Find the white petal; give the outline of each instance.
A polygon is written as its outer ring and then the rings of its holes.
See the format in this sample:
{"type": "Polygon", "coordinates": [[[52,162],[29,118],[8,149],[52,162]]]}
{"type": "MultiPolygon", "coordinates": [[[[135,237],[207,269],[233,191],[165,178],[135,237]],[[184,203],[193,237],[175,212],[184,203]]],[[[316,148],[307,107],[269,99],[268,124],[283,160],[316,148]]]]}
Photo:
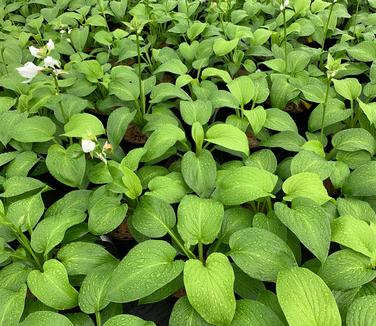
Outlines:
{"type": "Polygon", "coordinates": [[[47,56],[44,60],[44,66],[47,67],[54,68],[55,66],[59,67],[60,66],[60,62],[59,61],[55,59],[50,56],[47,56]]]}
{"type": "Polygon", "coordinates": [[[51,51],[52,50],[54,49],[54,43],[50,38],[46,45],[47,49],[51,51]]]}
{"type": "Polygon", "coordinates": [[[94,151],[95,147],[96,147],[96,143],[91,140],[89,140],[83,139],[81,145],[83,152],[88,153],[94,151]]]}
{"type": "Polygon", "coordinates": [[[36,57],[37,58],[41,58],[41,51],[42,53],[41,49],[39,49],[33,46],[31,46],[30,45],[29,50],[32,56],[36,57]]]}
{"type": "Polygon", "coordinates": [[[26,62],[23,67],[16,68],[16,69],[21,76],[28,79],[28,81],[24,81],[24,82],[28,82],[32,80],[38,73],[44,69],[43,67],[36,66],[35,64],[31,62],[26,62]]]}

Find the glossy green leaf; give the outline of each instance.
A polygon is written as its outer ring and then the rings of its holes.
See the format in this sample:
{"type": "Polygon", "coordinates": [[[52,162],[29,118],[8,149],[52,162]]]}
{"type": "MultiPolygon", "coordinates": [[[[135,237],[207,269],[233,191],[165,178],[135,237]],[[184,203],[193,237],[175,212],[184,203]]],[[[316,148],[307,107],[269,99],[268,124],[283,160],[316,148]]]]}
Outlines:
{"type": "Polygon", "coordinates": [[[205,244],[209,244],[213,242],[219,233],[223,219],[224,211],[223,205],[218,201],[211,199],[204,199],[191,195],[186,195],[181,201],[178,208],[178,221],[177,225],[178,231],[185,243],[190,245],[194,245],[198,243],[205,244]]]}
{"type": "Polygon", "coordinates": [[[336,290],[346,290],[359,287],[371,281],[376,278],[376,271],[372,269],[369,258],[361,254],[348,249],[344,249],[334,252],[333,254],[329,255],[326,261],[322,266],[319,272],[319,276],[323,279],[330,288],[336,290]]]}
{"type": "Polygon", "coordinates": [[[14,291],[4,288],[0,288],[0,326],[17,326],[22,315],[24,308],[27,287],[24,284],[18,291],[14,291]]]}
{"type": "Polygon", "coordinates": [[[227,86],[229,89],[232,95],[234,95],[243,106],[249,103],[254,96],[255,88],[252,79],[247,76],[241,76],[231,81],[227,86]]]}
{"type": "Polygon", "coordinates": [[[303,325],[310,326],[342,326],[341,318],[333,295],[322,279],[312,272],[304,268],[296,267],[288,270],[281,271],[277,280],[277,294],[279,302],[290,326],[299,326],[303,325]]]}
{"type": "Polygon", "coordinates": [[[192,125],[196,121],[203,125],[207,124],[212,114],[212,105],[210,101],[198,100],[194,101],[180,101],[180,111],[183,119],[187,124],[192,125]]]}
{"type": "Polygon", "coordinates": [[[325,203],[331,199],[328,195],[326,189],[323,184],[318,174],[310,172],[301,172],[290,177],[282,184],[282,189],[285,193],[284,200],[291,201],[296,198],[300,197],[304,197],[313,200],[320,205],[325,203]]]}
{"type": "Polygon", "coordinates": [[[296,261],[293,253],[288,245],[279,237],[273,233],[264,229],[253,227],[235,232],[230,238],[229,245],[231,249],[230,256],[241,269],[250,276],[258,280],[275,282],[277,278],[278,273],[283,270],[291,267],[296,266],[296,261]]]}
{"type": "Polygon", "coordinates": [[[53,139],[56,130],[56,126],[51,119],[47,117],[34,116],[21,121],[12,129],[11,134],[12,138],[18,141],[27,143],[32,142],[45,142],[53,139]]]}
{"type": "Polygon", "coordinates": [[[86,162],[84,153],[81,148],[78,144],[74,144],[65,149],[62,145],[55,144],[49,147],[48,152],[46,159],[46,164],[49,171],[54,178],[66,185],[73,187],[79,187],[83,180],[85,174],[86,166],[86,162]]]}
{"type": "Polygon", "coordinates": [[[174,210],[171,205],[160,199],[156,197],[152,196],[143,196],[140,201],[133,213],[132,218],[132,224],[137,231],[145,235],[145,236],[157,238],[162,237],[172,230],[176,223],[176,219],[174,210]]]}
{"type": "Polygon", "coordinates": [[[264,197],[273,197],[272,192],[277,182],[278,177],[265,170],[262,170],[258,168],[248,166],[244,166],[231,170],[225,172],[222,177],[217,180],[217,188],[214,196],[225,205],[238,205],[264,197]]]}
{"type": "Polygon", "coordinates": [[[61,314],[55,313],[57,312],[47,311],[36,311],[27,316],[19,325],[22,326],[30,326],[43,325],[66,326],[74,326],[73,324],[68,318],[61,314]]]}
{"type": "Polygon", "coordinates": [[[356,299],[351,305],[348,310],[346,318],[346,326],[373,326],[376,322],[376,295],[367,295],[356,299]]]}
{"type": "Polygon", "coordinates": [[[346,78],[341,80],[333,79],[334,89],[335,87],[336,92],[346,99],[350,100],[354,100],[358,98],[360,96],[362,89],[362,87],[358,79],[354,78],[346,78]]]}
{"type": "Polygon", "coordinates": [[[0,197],[5,197],[5,198],[17,196],[22,194],[36,190],[41,190],[44,186],[45,188],[45,184],[39,180],[29,177],[23,177],[15,176],[5,180],[3,184],[4,192],[0,193],[0,197]]]}
{"type": "Polygon", "coordinates": [[[276,203],[274,206],[275,212],[277,216],[285,226],[291,230],[296,236],[321,262],[325,262],[329,249],[331,237],[331,231],[330,222],[326,212],[314,201],[304,198],[297,198],[292,201],[291,209],[286,204],[276,203]]]}
{"type": "Polygon", "coordinates": [[[104,248],[101,245],[93,243],[76,241],[66,245],[58,251],[57,257],[64,265],[69,275],[87,275],[91,271],[97,267],[103,264],[110,263],[117,261],[115,257],[113,256],[104,248]]]}
{"type": "Polygon", "coordinates": [[[135,118],[136,111],[130,111],[130,109],[126,107],[122,107],[115,110],[109,115],[107,123],[106,129],[108,136],[109,141],[115,150],[119,145],[125,135],[126,130],[131,121],[135,118]]]}
{"type": "Polygon", "coordinates": [[[128,302],[136,300],[146,296],[152,293],[177,277],[183,271],[184,262],[180,260],[174,261],[177,252],[171,245],[164,241],[158,240],[149,240],[138,244],[132,248],[114,271],[109,282],[108,299],[113,302],[128,302]],[[142,287],[138,286],[142,283],[142,287]]]}
{"type": "Polygon", "coordinates": [[[65,125],[64,128],[65,133],[62,135],[69,137],[80,137],[86,139],[91,139],[97,136],[106,133],[102,123],[98,118],[91,114],[85,113],[79,113],[74,115],[73,115],[65,125]]]}
{"type": "Polygon", "coordinates": [[[184,282],[188,299],[193,308],[209,323],[221,326],[229,326],[234,316],[236,305],[233,289],[234,279],[234,273],[227,257],[220,253],[213,253],[207,259],[204,266],[199,260],[193,259],[188,260],[185,264],[184,271],[184,282]]]}
{"type": "Polygon", "coordinates": [[[36,270],[30,272],[27,281],[30,291],[42,302],[48,306],[60,310],[70,309],[77,306],[78,301],[78,293],[72,285],[70,285],[67,272],[63,264],[54,259],[46,261],[43,265],[43,272],[36,270]]]}
{"type": "Polygon", "coordinates": [[[187,297],[181,297],[175,304],[171,313],[169,321],[169,326],[209,326],[212,324],[207,323],[200,315],[191,305],[187,297]]]}
{"type": "Polygon", "coordinates": [[[360,128],[351,128],[353,129],[348,129],[337,132],[333,137],[332,140],[333,147],[338,150],[341,150],[351,152],[361,150],[367,151],[372,155],[375,153],[376,143],[374,138],[371,133],[364,129],[360,128]]]}
{"type": "Polygon", "coordinates": [[[228,41],[222,38],[219,38],[215,40],[213,46],[214,53],[218,56],[223,56],[227,54],[236,48],[237,44],[238,46],[239,39],[236,38],[232,40],[228,41]]]}
{"type": "Polygon", "coordinates": [[[150,321],[145,321],[142,319],[136,316],[124,314],[123,314],[112,317],[103,324],[103,326],[155,326],[155,323],[150,321]]]}
{"type": "Polygon", "coordinates": [[[376,161],[372,161],[361,165],[354,170],[347,179],[344,184],[342,189],[345,194],[353,196],[371,196],[376,195],[376,185],[375,181],[376,175],[376,161]]]}
{"type": "Polygon", "coordinates": [[[43,219],[36,227],[32,234],[31,239],[31,245],[34,250],[39,253],[43,253],[46,255],[57,245],[63,240],[66,231],[69,228],[84,221],[86,217],[86,214],[79,211],[68,211],[60,215],[56,215],[43,219]]]}

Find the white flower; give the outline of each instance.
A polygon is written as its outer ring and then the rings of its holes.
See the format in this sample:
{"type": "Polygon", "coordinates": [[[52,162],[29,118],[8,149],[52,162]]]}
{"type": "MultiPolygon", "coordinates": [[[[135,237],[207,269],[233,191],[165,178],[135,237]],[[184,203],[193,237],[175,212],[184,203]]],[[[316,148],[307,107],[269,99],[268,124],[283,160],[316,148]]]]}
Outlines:
{"type": "Polygon", "coordinates": [[[54,43],[50,38],[46,45],[46,46],[49,51],[52,51],[54,48],[54,43]]]}
{"type": "Polygon", "coordinates": [[[41,49],[39,49],[33,46],[31,46],[30,45],[29,50],[32,56],[36,57],[37,58],[42,58],[43,52],[43,50],[41,49]]]}
{"type": "Polygon", "coordinates": [[[83,152],[88,153],[94,151],[95,147],[96,147],[96,143],[91,140],[83,139],[81,145],[83,152]]]}
{"type": "Polygon", "coordinates": [[[281,2],[280,9],[281,11],[288,7],[289,3],[289,0],[283,0],[285,1],[281,2]]]}
{"type": "Polygon", "coordinates": [[[26,62],[23,67],[16,68],[16,69],[21,76],[25,78],[27,78],[28,79],[22,82],[23,83],[27,83],[31,81],[39,72],[44,70],[44,68],[42,67],[36,66],[34,63],[30,62],[26,62]]]}
{"type": "Polygon", "coordinates": [[[44,65],[45,67],[54,68],[56,65],[56,67],[60,67],[60,62],[52,57],[51,56],[47,56],[44,60],[44,65]]]}

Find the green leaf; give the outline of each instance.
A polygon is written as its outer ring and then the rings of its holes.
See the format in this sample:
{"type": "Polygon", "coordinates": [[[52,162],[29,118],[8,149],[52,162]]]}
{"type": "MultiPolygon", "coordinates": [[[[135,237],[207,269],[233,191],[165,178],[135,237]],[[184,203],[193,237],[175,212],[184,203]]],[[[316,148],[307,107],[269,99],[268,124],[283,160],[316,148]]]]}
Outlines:
{"type": "Polygon", "coordinates": [[[101,246],[97,244],[93,243],[76,241],[68,244],[58,251],[57,257],[64,265],[69,275],[85,275],[97,267],[103,264],[118,261],[110,253],[101,246]]]}
{"type": "Polygon", "coordinates": [[[277,278],[278,273],[283,270],[291,267],[296,266],[296,261],[293,253],[288,245],[279,237],[273,233],[264,229],[253,227],[235,232],[230,238],[229,245],[231,249],[230,256],[241,269],[250,276],[258,280],[275,282],[277,278]]]}
{"type": "Polygon", "coordinates": [[[31,151],[24,151],[26,152],[19,153],[11,163],[7,165],[5,175],[7,178],[15,176],[27,176],[32,168],[39,160],[39,159],[36,153],[31,151]]]}
{"type": "Polygon", "coordinates": [[[251,110],[244,110],[243,113],[247,119],[252,128],[254,134],[257,135],[261,130],[265,123],[267,116],[266,110],[264,110],[264,108],[260,106],[257,107],[251,110]]]}
{"type": "Polygon", "coordinates": [[[123,314],[112,317],[103,324],[103,326],[155,326],[155,323],[150,321],[145,321],[142,319],[136,316],[124,314],[123,314]]]}
{"type": "Polygon", "coordinates": [[[174,58],[161,64],[154,72],[154,74],[156,74],[162,72],[169,72],[173,74],[182,75],[187,74],[185,73],[189,70],[188,69],[184,63],[179,59],[174,58]]]}
{"type": "Polygon", "coordinates": [[[355,300],[350,306],[347,312],[346,319],[346,326],[373,326],[376,322],[376,295],[366,295],[355,300]]]}
{"type": "Polygon", "coordinates": [[[132,68],[128,66],[118,66],[111,69],[111,77],[109,85],[109,94],[114,94],[120,99],[124,101],[134,101],[138,99],[140,94],[139,84],[139,80],[138,76],[132,68]]]}
{"type": "Polygon", "coordinates": [[[237,47],[239,40],[238,38],[228,41],[222,38],[216,38],[213,44],[213,49],[214,53],[218,56],[223,56],[229,53],[237,47]]]}
{"type": "Polygon", "coordinates": [[[185,153],[181,161],[181,172],[184,180],[191,189],[197,194],[201,197],[208,197],[213,191],[215,187],[215,183],[217,174],[216,163],[210,151],[204,150],[198,154],[196,154],[190,151],[185,153]]]}
{"type": "Polygon", "coordinates": [[[363,103],[359,98],[358,100],[359,106],[368,119],[371,125],[376,125],[376,104],[375,102],[369,103],[363,103]]]}
{"type": "Polygon", "coordinates": [[[158,240],[148,240],[138,244],[129,251],[127,255],[120,263],[113,273],[109,282],[108,299],[113,302],[128,302],[140,299],[152,293],[170,282],[178,276],[183,271],[184,262],[180,260],[174,261],[177,252],[171,245],[164,241],[158,240]]]}
{"type": "Polygon", "coordinates": [[[337,93],[339,94],[346,99],[350,100],[354,100],[358,98],[360,96],[362,89],[362,87],[357,78],[347,78],[345,79],[339,80],[333,79],[334,87],[337,93]]]}
{"type": "Polygon", "coordinates": [[[106,307],[110,303],[106,298],[107,291],[108,289],[107,285],[113,271],[117,264],[113,262],[98,266],[95,269],[88,273],[82,283],[78,297],[78,303],[81,310],[87,314],[92,314],[100,311],[106,307]]]}
{"type": "Polygon", "coordinates": [[[290,326],[323,326],[342,326],[341,318],[333,295],[322,279],[312,272],[304,268],[296,267],[291,269],[282,271],[278,276],[277,283],[277,294],[279,302],[290,326]]]}
{"type": "Polygon", "coordinates": [[[204,31],[207,26],[207,24],[199,21],[194,21],[189,27],[187,31],[187,35],[190,41],[194,40],[194,39],[204,31]]]}
{"type": "Polygon", "coordinates": [[[273,130],[280,131],[289,131],[293,132],[298,133],[298,130],[296,124],[290,115],[286,112],[282,110],[274,108],[270,108],[270,109],[265,110],[266,114],[266,118],[265,122],[263,126],[266,128],[273,130]]]}
{"type": "Polygon", "coordinates": [[[203,125],[207,124],[212,114],[212,105],[210,101],[198,100],[194,101],[180,101],[180,111],[183,119],[187,124],[192,125],[196,121],[203,125]]]}
{"type": "Polygon", "coordinates": [[[205,140],[211,143],[221,146],[225,148],[244,153],[247,157],[249,154],[249,149],[248,140],[246,134],[238,128],[233,126],[229,124],[220,123],[212,126],[207,130],[206,134],[206,138],[205,140]]]}
{"type": "Polygon", "coordinates": [[[105,196],[94,203],[94,204],[89,210],[88,228],[90,233],[97,235],[102,235],[110,232],[117,228],[123,221],[125,219],[128,208],[128,204],[122,204],[118,198],[105,196]]]}
{"type": "Polygon", "coordinates": [[[90,190],[75,190],[69,192],[64,196],[58,200],[53,203],[47,210],[45,214],[45,218],[65,212],[72,210],[77,210],[83,212],[87,210],[89,201],[89,197],[93,191],[90,190]]]}
{"type": "Polygon", "coordinates": [[[226,171],[225,170],[223,176],[217,180],[217,188],[214,196],[225,205],[238,205],[264,197],[273,197],[272,192],[277,182],[278,178],[277,176],[265,170],[249,166],[245,166],[226,171]]]}
{"type": "Polygon", "coordinates": [[[44,204],[42,198],[41,193],[34,194],[35,195],[12,202],[8,207],[6,216],[9,221],[23,232],[33,229],[43,214],[44,210],[44,204]]]}
{"type": "Polygon", "coordinates": [[[150,191],[146,193],[147,195],[154,196],[163,200],[170,204],[177,203],[184,197],[189,190],[185,184],[183,178],[181,174],[177,172],[173,172],[165,176],[158,176],[154,178],[149,182],[148,187],[150,191]]]}
{"type": "Polygon", "coordinates": [[[224,82],[228,84],[229,83],[233,80],[232,79],[230,75],[227,71],[211,67],[208,67],[202,71],[201,78],[204,80],[208,78],[209,77],[217,77],[221,78],[224,82]]]}
{"type": "Polygon", "coordinates": [[[24,284],[18,291],[12,291],[5,288],[0,288],[0,326],[17,326],[22,315],[24,308],[27,288],[24,284]]]}
{"type": "Polygon", "coordinates": [[[244,162],[245,165],[248,166],[257,168],[268,171],[272,173],[276,172],[277,166],[277,159],[273,152],[271,150],[267,149],[261,149],[256,152],[252,153],[244,162]]]}
{"type": "Polygon", "coordinates": [[[268,138],[261,141],[260,146],[275,148],[273,147],[279,147],[284,149],[288,151],[297,152],[301,151],[301,146],[303,146],[305,142],[305,140],[302,136],[295,132],[289,131],[283,131],[273,135],[268,138]]]}
{"type": "Polygon", "coordinates": [[[322,266],[319,272],[319,275],[331,289],[338,290],[347,290],[359,287],[371,281],[376,278],[376,271],[372,269],[369,258],[361,254],[348,249],[340,250],[328,256],[327,260],[322,266]]]}
{"type": "Polygon", "coordinates": [[[46,164],[49,171],[54,178],[66,185],[73,187],[79,187],[83,180],[85,174],[86,166],[86,161],[84,153],[82,150],[80,145],[76,144],[71,145],[66,150],[62,145],[54,144],[48,148],[48,153],[46,159],[46,164]]]}
{"type": "Polygon", "coordinates": [[[352,249],[374,259],[376,258],[376,242],[374,241],[376,233],[372,227],[366,222],[350,216],[343,216],[335,219],[332,223],[332,241],[336,242],[342,245],[352,249]]]}
{"type": "Polygon", "coordinates": [[[76,307],[78,302],[78,293],[69,282],[68,275],[64,265],[55,259],[47,260],[43,265],[43,272],[36,270],[30,272],[27,281],[30,291],[43,303],[50,307],[60,310],[70,309],[76,307]]]}
{"type": "Polygon", "coordinates": [[[181,201],[178,208],[178,221],[177,225],[178,231],[185,243],[189,245],[194,245],[198,243],[205,244],[210,244],[215,240],[220,230],[224,213],[223,205],[219,202],[212,199],[204,199],[191,195],[186,195],[181,201]]]}
{"type": "Polygon", "coordinates": [[[115,110],[109,115],[107,123],[107,128],[106,128],[108,136],[109,141],[115,151],[117,149],[125,134],[127,128],[129,124],[135,118],[136,111],[131,112],[129,108],[125,107],[122,107],[115,110]]]}
{"type": "MultiPolygon", "coordinates": [[[[103,78],[103,70],[99,62],[95,60],[85,60],[87,61],[83,61],[76,64],[77,71],[78,71],[84,74],[87,80],[92,83],[97,83],[99,79],[103,78]]],[[[89,22],[89,19],[94,17],[93,16],[88,19],[89,22]]]]}
{"type": "Polygon", "coordinates": [[[344,184],[342,188],[343,192],[347,195],[356,196],[371,196],[376,195],[376,161],[372,161],[361,165],[354,170],[347,179],[344,184]]]}
{"type": "Polygon", "coordinates": [[[230,91],[238,100],[243,106],[249,103],[254,96],[255,88],[254,84],[252,80],[252,79],[247,76],[242,76],[233,80],[229,83],[227,85],[230,91]]]}
{"type": "Polygon", "coordinates": [[[292,201],[291,210],[287,205],[280,203],[276,203],[274,206],[275,212],[277,216],[285,226],[289,228],[297,237],[321,262],[325,262],[329,250],[331,235],[330,221],[325,210],[320,207],[317,203],[311,200],[303,198],[297,198],[292,201]]]}
{"type": "Polygon", "coordinates": [[[188,299],[193,308],[209,323],[221,326],[229,326],[235,313],[236,305],[233,289],[234,281],[234,273],[227,257],[220,253],[213,253],[207,258],[205,266],[199,260],[193,259],[188,260],[185,264],[184,271],[184,282],[188,299]]]}
{"type": "Polygon", "coordinates": [[[236,310],[234,318],[230,326],[243,326],[247,325],[258,326],[282,326],[284,325],[275,313],[267,306],[257,301],[244,299],[242,300],[238,300],[236,304],[236,310]]]}
{"type": "Polygon", "coordinates": [[[173,229],[176,223],[176,219],[174,210],[171,205],[160,199],[156,197],[152,196],[143,196],[140,201],[133,213],[132,218],[132,224],[137,231],[143,234],[148,237],[158,238],[164,236],[173,229]]]}
{"type": "Polygon", "coordinates": [[[376,44],[372,41],[364,41],[356,45],[347,49],[348,54],[355,59],[364,62],[371,62],[376,60],[376,44]]]}
{"type": "Polygon", "coordinates": [[[5,180],[3,184],[4,192],[0,193],[0,197],[5,197],[5,198],[17,196],[31,191],[43,188],[45,185],[44,183],[38,180],[33,178],[27,177],[14,176],[5,180]]]}
{"type": "Polygon", "coordinates": [[[337,198],[337,209],[340,216],[348,215],[365,221],[370,222],[376,223],[376,213],[368,202],[364,201],[354,198],[348,197],[350,198],[337,198]]]}
{"type": "Polygon", "coordinates": [[[157,85],[152,88],[151,96],[151,100],[150,103],[160,103],[172,98],[181,98],[179,99],[190,101],[191,99],[189,95],[183,90],[179,87],[173,84],[167,83],[162,83],[157,85]]]}
{"type": "Polygon", "coordinates": [[[167,124],[155,130],[148,139],[143,147],[148,151],[144,155],[142,159],[143,162],[147,162],[155,159],[161,156],[166,153],[168,149],[172,147],[177,141],[185,141],[185,134],[183,130],[171,124],[167,124]]]}
{"type": "Polygon", "coordinates": [[[44,219],[40,222],[38,224],[32,234],[31,239],[31,245],[34,251],[38,253],[42,253],[46,255],[57,245],[63,240],[66,231],[69,228],[84,221],[86,217],[85,213],[78,211],[68,211],[59,215],[55,215],[44,219]]]}
{"type": "Polygon", "coordinates": [[[19,325],[20,326],[30,326],[43,325],[66,326],[74,326],[70,320],[68,318],[61,314],[55,313],[57,312],[47,311],[37,311],[28,315],[19,325]]]}
{"type": "Polygon", "coordinates": [[[290,167],[292,175],[298,174],[304,172],[308,172],[315,173],[319,175],[321,180],[325,180],[331,175],[333,168],[331,164],[322,157],[312,151],[302,150],[292,158],[291,165],[290,167]]]}
{"type": "Polygon", "coordinates": [[[181,297],[175,304],[171,313],[169,321],[169,326],[210,326],[200,315],[191,305],[187,297],[181,297]]]}
{"type": "Polygon", "coordinates": [[[64,128],[65,133],[62,135],[69,137],[80,137],[86,139],[91,139],[98,135],[105,134],[105,130],[102,123],[98,118],[91,114],[85,113],[79,113],[73,115],[65,125],[64,128]]]}
{"type": "Polygon", "coordinates": [[[371,133],[364,129],[360,128],[352,128],[350,129],[342,130],[338,132],[333,136],[332,140],[332,144],[335,149],[340,150],[351,152],[362,150],[368,151],[372,155],[375,153],[376,143],[374,138],[371,133]]]}
{"type": "Polygon", "coordinates": [[[228,244],[230,238],[233,233],[242,229],[252,226],[252,220],[253,216],[251,211],[245,208],[241,207],[235,207],[224,210],[223,220],[220,232],[218,238],[224,243],[228,244]]]}
{"type": "Polygon", "coordinates": [[[292,176],[285,180],[282,186],[282,189],[286,195],[282,198],[287,201],[291,201],[296,198],[301,197],[309,198],[310,199],[321,205],[325,203],[331,199],[328,195],[326,189],[323,184],[318,174],[310,172],[302,172],[292,176]]]}
{"type": "Polygon", "coordinates": [[[16,140],[20,142],[28,143],[35,142],[45,142],[53,139],[56,129],[55,125],[51,119],[47,117],[33,116],[33,117],[25,119],[15,125],[11,130],[11,137],[16,140]]]}

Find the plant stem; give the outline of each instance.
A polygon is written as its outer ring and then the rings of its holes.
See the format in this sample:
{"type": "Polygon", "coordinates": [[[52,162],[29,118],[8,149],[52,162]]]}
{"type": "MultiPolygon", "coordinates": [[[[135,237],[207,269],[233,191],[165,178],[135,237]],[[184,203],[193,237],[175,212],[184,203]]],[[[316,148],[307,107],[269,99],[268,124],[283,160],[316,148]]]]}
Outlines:
{"type": "Polygon", "coordinates": [[[192,253],[190,249],[185,248],[184,246],[179,240],[174,233],[170,230],[167,230],[168,233],[175,242],[180,248],[182,251],[188,258],[193,259],[197,259],[197,257],[192,253]]]}
{"type": "Polygon", "coordinates": [[[333,10],[334,4],[336,3],[332,2],[331,5],[329,14],[328,18],[324,27],[324,38],[322,44],[321,52],[320,57],[320,66],[322,66],[323,62],[323,56],[325,43],[328,29],[331,17],[333,10]]]}
{"type": "Polygon", "coordinates": [[[201,263],[204,264],[205,260],[204,262],[203,246],[202,242],[198,242],[199,260],[200,258],[201,263]]]}
{"type": "Polygon", "coordinates": [[[286,8],[284,8],[283,11],[283,15],[284,33],[284,52],[285,66],[285,70],[287,70],[287,34],[286,17],[286,8]]]}
{"type": "Polygon", "coordinates": [[[141,70],[141,54],[140,45],[139,34],[137,30],[136,35],[137,52],[138,62],[138,68],[139,82],[140,96],[141,102],[141,106],[142,118],[144,117],[145,113],[145,99],[143,87],[142,83],[141,70]]]}
{"type": "Polygon", "coordinates": [[[26,237],[21,231],[16,231],[15,229],[16,233],[16,237],[19,242],[30,255],[31,255],[35,262],[38,268],[42,271],[43,269],[42,263],[31,247],[29,240],[26,237]]]}
{"type": "Polygon", "coordinates": [[[216,252],[222,243],[222,238],[219,238],[216,243],[212,250],[212,252],[216,252]]]}
{"type": "Polygon", "coordinates": [[[269,197],[267,197],[266,200],[268,208],[268,211],[272,211],[273,210],[272,201],[271,203],[271,198],[269,197]]]}
{"type": "Polygon", "coordinates": [[[95,312],[96,324],[98,326],[102,326],[101,317],[100,312],[98,311],[95,312]]]}
{"type": "Polygon", "coordinates": [[[329,76],[326,89],[325,97],[323,105],[323,110],[322,115],[321,124],[320,141],[322,145],[323,143],[323,138],[324,132],[323,134],[324,128],[324,123],[326,112],[328,98],[329,94],[331,80],[331,76],[330,78],[329,76]]]}

